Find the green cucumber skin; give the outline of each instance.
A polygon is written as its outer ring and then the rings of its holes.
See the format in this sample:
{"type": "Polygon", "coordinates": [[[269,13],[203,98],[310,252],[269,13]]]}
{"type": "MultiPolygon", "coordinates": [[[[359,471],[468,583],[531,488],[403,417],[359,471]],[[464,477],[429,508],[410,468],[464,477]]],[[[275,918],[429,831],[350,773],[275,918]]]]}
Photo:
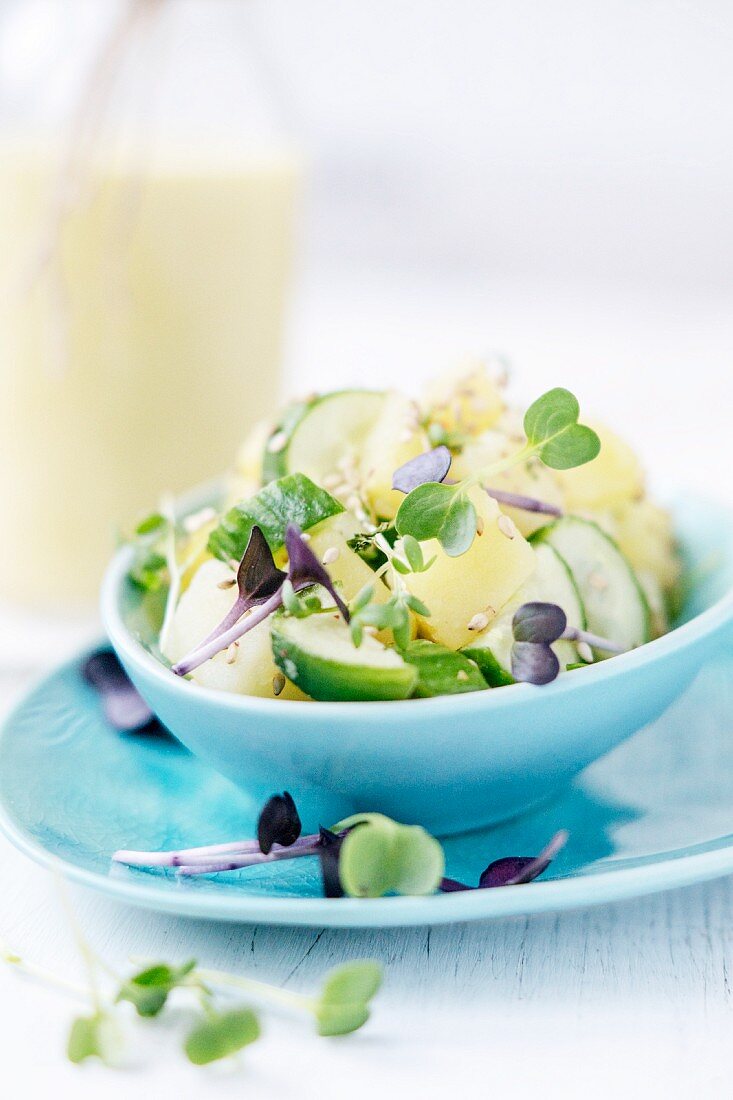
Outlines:
{"type": "Polygon", "coordinates": [[[478,647],[474,649],[467,647],[460,651],[476,664],[487,685],[491,688],[513,685],[517,682],[500,664],[489,649],[478,647]]]}
{"type": "Polygon", "coordinates": [[[366,666],[346,666],[338,662],[311,656],[272,625],[272,649],[275,662],[283,674],[313,699],[320,701],[382,701],[407,699],[414,692],[418,677],[417,670],[409,664],[392,669],[371,669],[366,666]]]}
{"type": "Polygon", "coordinates": [[[418,679],[414,691],[416,697],[427,698],[442,695],[460,694],[486,689],[486,682],[481,672],[465,653],[452,650],[424,639],[415,639],[404,649],[400,650],[404,660],[416,668],[418,675],[418,679]],[[463,679],[458,679],[458,672],[465,673],[463,679]]]}
{"type": "Polygon", "coordinates": [[[209,537],[208,548],[213,555],[223,561],[240,561],[254,525],[260,527],[273,553],[283,546],[288,524],[293,523],[306,530],[325,519],[345,511],[342,504],[302,474],[291,474],[270,483],[262,488],[252,497],[235,506],[226,513],[209,537]]]}
{"type": "Polygon", "coordinates": [[[283,433],[287,438],[288,442],[294,430],[307,413],[321,398],[313,397],[306,400],[294,402],[286,408],[271,433],[265,446],[262,459],[261,482],[263,486],[288,474],[287,455],[287,444],[275,452],[269,450],[268,445],[274,437],[283,433]]]}
{"type": "MultiPolygon", "coordinates": [[[[568,515],[541,529],[533,536],[533,541],[542,542],[547,541],[565,562],[573,576],[577,588],[581,595],[581,601],[586,610],[587,628],[601,634],[603,630],[593,619],[592,613],[588,616],[589,597],[582,590],[582,586],[571,566],[563,556],[562,552],[553,544],[553,536],[560,524],[578,523],[590,528],[611,547],[625,567],[628,578],[638,597],[642,618],[641,638],[636,646],[650,642],[652,635],[652,618],[648,601],[634,570],[613,539],[595,522],[578,516],[568,515]]],[[[609,659],[609,653],[598,650],[595,659],[609,659]]]]}

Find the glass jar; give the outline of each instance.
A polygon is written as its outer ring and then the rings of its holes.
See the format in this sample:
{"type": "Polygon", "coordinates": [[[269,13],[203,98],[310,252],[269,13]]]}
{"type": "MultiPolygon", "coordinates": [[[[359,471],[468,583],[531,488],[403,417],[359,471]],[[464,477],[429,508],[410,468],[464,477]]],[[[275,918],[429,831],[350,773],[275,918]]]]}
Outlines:
{"type": "Polygon", "coordinates": [[[175,492],[213,476],[229,464],[243,433],[277,401],[284,302],[291,260],[294,214],[302,163],[282,127],[259,62],[253,10],[246,0],[9,0],[0,14],[0,510],[0,595],[45,607],[92,601],[116,531],[124,530],[165,491],[175,492]]]}

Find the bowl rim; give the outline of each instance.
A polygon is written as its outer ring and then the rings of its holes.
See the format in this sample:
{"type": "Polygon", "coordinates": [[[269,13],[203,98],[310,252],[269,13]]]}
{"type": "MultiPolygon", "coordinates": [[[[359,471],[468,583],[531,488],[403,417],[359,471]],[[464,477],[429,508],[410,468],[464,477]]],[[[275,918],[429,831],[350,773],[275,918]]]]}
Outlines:
{"type": "MultiPolygon", "coordinates": [[[[180,691],[192,702],[194,698],[232,710],[265,716],[277,714],[322,721],[326,714],[343,717],[378,713],[385,718],[416,716],[418,709],[425,718],[428,710],[439,713],[444,710],[464,709],[501,709],[541,698],[549,701],[585,686],[606,682],[622,676],[631,669],[641,668],[733,623],[733,587],[706,609],[664,635],[627,652],[585,668],[582,677],[561,676],[548,685],[538,686],[524,683],[508,685],[512,691],[492,689],[461,694],[402,700],[344,701],[288,700],[234,694],[205,687],[172,674],[128,629],[122,613],[122,596],[134,549],[130,544],[118,548],[108,565],[101,585],[100,608],[103,627],[115,651],[158,681],[163,689],[180,691]]],[[[686,497],[694,502],[716,508],[733,524],[733,508],[698,493],[686,497]]],[[[184,506],[199,504],[205,492],[211,500],[212,484],[180,498],[184,506]]]]}

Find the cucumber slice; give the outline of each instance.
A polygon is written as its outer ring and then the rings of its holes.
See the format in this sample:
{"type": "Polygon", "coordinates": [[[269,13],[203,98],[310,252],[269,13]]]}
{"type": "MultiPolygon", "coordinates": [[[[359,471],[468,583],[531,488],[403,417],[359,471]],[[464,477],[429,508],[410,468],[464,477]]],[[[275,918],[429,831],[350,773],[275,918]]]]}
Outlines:
{"type": "MultiPolygon", "coordinates": [[[[536,569],[533,575],[501,610],[498,616],[470,643],[461,650],[462,654],[475,662],[489,685],[493,687],[514,683],[511,671],[511,651],[514,639],[512,625],[514,614],[522,604],[533,601],[554,602],[565,611],[570,626],[582,629],[586,624],[584,607],[571,572],[563,559],[550,545],[540,543],[535,546],[536,569]]],[[[561,640],[552,645],[563,671],[578,661],[577,647],[573,642],[561,640]]]]}
{"type": "Polygon", "coordinates": [[[284,543],[288,523],[295,523],[304,531],[332,516],[344,512],[343,506],[336,499],[305,476],[298,473],[286,476],[263,487],[254,495],[227,511],[209,537],[208,548],[212,555],[224,561],[239,561],[246,548],[253,526],[260,527],[272,551],[276,552],[284,543]]]}
{"type": "MultiPolygon", "coordinates": [[[[325,479],[343,472],[343,464],[351,457],[358,458],[364,442],[379,416],[385,397],[384,393],[365,390],[349,390],[330,393],[313,399],[297,416],[294,412],[292,427],[284,429],[286,436],[277,454],[279,469],[283,472],[300,472],[319,484],[323,484],[325,479]]],[[[272,447],[272,438],[268,446],[272,447]]]]}
{"type": "Polygon", "coordinates": [[[287,460],[287,453],[290,440],[296,427],[309,410],[320,398],[312,397],[305,400],[293,402],[284,409],[277,423],[268,436],[262,455],[261,481],[264,485],[287,474],[289,470],[287,460]]]}
{"type": "MultiPolygon", "coordinates": [[[[650,641],[651,620],[648,602],[633,570],[612,539],[595,523],[577,516],[566,516],[542,530],[534,537],[539,545],[547,544],[554,548],[566,561],[572,573],[585,606],[589,630],[630,650],[650,641]]],[[[607,651],[597,650],[597,660],[611,656],[607,651]]]]}
{"type": "Polygon", "coordinates": [[[383,700],[405,699],[414,691],[418,676],[416,669],[405,662],[395,650],[384,646],[371,636],[365,636],[359,649],[354,646],[348,627],[339,615],[329,612],[300,619],[282,614],[276,616],[272,624],[272,649],[275,662],[287,678],[313,699],[324,701],[383,700]]]}

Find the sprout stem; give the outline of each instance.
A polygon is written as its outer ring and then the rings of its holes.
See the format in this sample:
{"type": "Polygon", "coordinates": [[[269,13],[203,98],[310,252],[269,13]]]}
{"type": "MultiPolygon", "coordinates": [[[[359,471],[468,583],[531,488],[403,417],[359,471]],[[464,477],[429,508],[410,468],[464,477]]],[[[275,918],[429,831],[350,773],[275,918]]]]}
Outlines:
{"type": "Polygon", "coordinates": [[[584,630],[570,627],[565,630],[561,636],[564,639],[579,642],[584,642],[594,648],[602,649],[611,653],[620,654],[625,652],[625,648],[620,644],[584,630]]]}

